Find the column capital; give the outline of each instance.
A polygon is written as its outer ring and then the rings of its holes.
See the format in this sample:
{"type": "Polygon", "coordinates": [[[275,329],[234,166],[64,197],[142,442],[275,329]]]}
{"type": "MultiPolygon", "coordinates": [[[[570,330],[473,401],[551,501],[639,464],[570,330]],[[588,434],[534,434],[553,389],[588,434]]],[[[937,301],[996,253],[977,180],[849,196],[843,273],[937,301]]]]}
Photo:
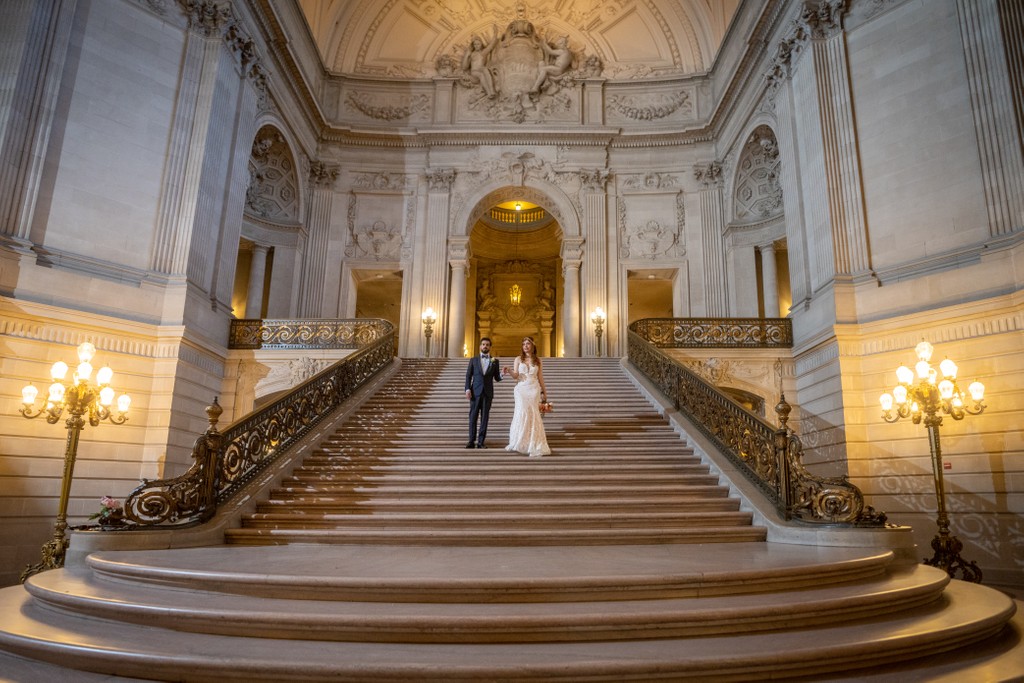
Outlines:
{"type": "Polygon", "coordinates": [[[578,269],[583,256],[582,249],[582,245],[586,239],[577,237],[575,238],[565,238],[563,241],[560,255],[563,261],[563,265],[567,265],[571,262],[575,262],[578,269]]]}
{"type": "Polygon", "coordinates": [[[308,176],[314,187],[329,189],[339,174],[340,167],[336,165],[329,165],[320,160],[309,159],[308,176]]]}
{"type": "Polygon", "coordinates": [[[710,162],[695,164],[693,170],[695,178],[707,189],[716,189],[723,187],[724,177],[722,163],[718,161],[710,161],[710,162]]]}
{"type": "Polygon", "coordinates": [[[580,169],[579,174],[583,190],[594,192],[604,192],[606,188],[607,183],[610,178],[610,173],[603,169],[580,169]]]}
{"type": "Polygon", "coordinates": [[[427,169],[426,174],[429,191],[446,192],[450,192],[456,177],[456,170],[451,167],[446,169],[427,169]]]}

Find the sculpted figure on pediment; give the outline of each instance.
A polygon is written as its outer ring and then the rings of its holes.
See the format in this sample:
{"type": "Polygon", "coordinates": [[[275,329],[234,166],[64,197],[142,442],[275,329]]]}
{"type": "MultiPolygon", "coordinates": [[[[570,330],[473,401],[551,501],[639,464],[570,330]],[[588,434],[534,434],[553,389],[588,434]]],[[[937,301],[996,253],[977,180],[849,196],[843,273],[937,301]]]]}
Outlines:
{"type": "Polygon", "coordinates": [[[497,27],[492,27],[492,37],[489,43],[485,44],[479,36],[474,35],[471,40],[470,45],[464,53],[461,64],[463,71],[468,72],[471,80],[482,87],[486,96],[493,99],[497,94],[492,73],[489,64],[490,55],[498,43],[497,27]]]}
{"type": "MultiPolygon", "coordinates": [[[[490,41],[475,34],[459,59],[460,85],[479,90],[480,96],[467,101],[467,109],[483,112],[490,118],[508,118],[520,124],[529,118],[538,120],[571,117],[573,97],[567,92],[559,92],[566,83],[573,81],[576,73],[570,70],[578,58],[569,46],[569,36],[561,36],[552,43],[542,38],[532,23],[525,16],[525,4],[518,3],[515,17],[501,34],[493,27],[490,41]]],[[[588,75],[600,74],[601,62],[592,60],[586,63],[588,75]]],[[[438,60],[437,65],[440,74],[450,71],[452,59],[438,60]]]]}

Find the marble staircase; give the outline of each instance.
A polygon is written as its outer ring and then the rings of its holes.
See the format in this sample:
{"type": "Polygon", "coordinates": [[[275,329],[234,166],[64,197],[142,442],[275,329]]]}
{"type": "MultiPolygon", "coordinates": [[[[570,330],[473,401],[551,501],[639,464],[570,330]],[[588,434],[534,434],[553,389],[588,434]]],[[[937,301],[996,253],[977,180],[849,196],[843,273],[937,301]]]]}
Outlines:
{"type": "Polygon", "coordinates": [[[545,417],[552,456],[532,459],[503,450],[512,408],[511,381],[497,385],[487,450],[465,449],[467,405],[461,389],[465,361],[404,360],[401,371],[258,503],[256,510],[217,547],[95,552],[80,566],[38,574],[23,586],[0,590],[0,681],[229,680],[290,681],[600,681],[655,680],[1020,681],[1024,658],[1014,601],[995,590],[954,580],[931,567],[900,561],[887,549],[770,543],[743,504],[633,386],[616,359],[552,359],[544,367],[554,413],[545,417]]]}

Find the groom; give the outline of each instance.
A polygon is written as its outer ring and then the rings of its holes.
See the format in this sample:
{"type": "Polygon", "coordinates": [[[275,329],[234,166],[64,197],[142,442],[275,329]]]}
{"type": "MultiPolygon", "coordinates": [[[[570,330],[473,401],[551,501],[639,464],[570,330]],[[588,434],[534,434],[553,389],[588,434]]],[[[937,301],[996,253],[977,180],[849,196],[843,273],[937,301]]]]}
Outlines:
{"type": "Polygon", "coordinates": [[[501,381],[497,358],[490,357],[491,339],[484,336],[480,343],[480,355],[470,359],[466,372],[465,389],[466,398],[470,401],[469,426],[469,439],[465,448],[484,448],[490,409],[493,398],[493,381],[501,381]],[[479,419],[479,434],[477,425],[479,419]]]}

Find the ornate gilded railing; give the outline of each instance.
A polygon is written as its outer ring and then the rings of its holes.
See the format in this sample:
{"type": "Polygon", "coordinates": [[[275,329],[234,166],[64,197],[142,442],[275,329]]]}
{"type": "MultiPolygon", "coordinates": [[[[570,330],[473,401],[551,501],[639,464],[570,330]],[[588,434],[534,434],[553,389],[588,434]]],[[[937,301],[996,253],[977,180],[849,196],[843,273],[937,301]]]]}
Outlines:
{"type": "Polygon", "coordinates": [[[329,319],[319,320],[297,319],[243,319],[231,321],[228,347],[232,349],[288,349],[292,348],[333,349],[362,348],[394,330],[391,322],[379,319],[329,319]]]}
{"type": "Polygon", "coordinates": [[[655,318],[636,321],[630,327],[645,339],[662,348],[786,348],[793,346],[792,320],[786,318],[655,318]]]}
{"type": "Polygon", "coordinates": [[[790,408],[784,397],[776,408],[781,426],[777,429],[759,417],[745,410],[696,374],[676,361],[639,333],[646,326],[635,323],[630,327],[628,342],[630,362],[652,380],[680,411],[687,415],[702,433],[713,441],[773,503],[784,518],[814,523],[844,524],[860,526],[883,526],[886,516],[865,505],[862,492],[845,477],[821,478],[809,473],[802,464],[802,445],[799,438],[787,425],[790,408]]]}
{"type": "Polygon", "coordinates": [[[124,515],[128,528],[160,526],[190,526],[207,520],[213,516],[218,505],[227,501],[335,408],[389,364],[394,356],[394,329],[387,321],[374,321],[383,333],[364,348],[348,356],[301,384],[273,403],[237,421],[220,433],[215,426],[222,410],[216,400],[207,410],[210,426],[196,441],[193,450],[193,464],[187,472],[176,478],[143,481],[124,501],[124,515]]]}

